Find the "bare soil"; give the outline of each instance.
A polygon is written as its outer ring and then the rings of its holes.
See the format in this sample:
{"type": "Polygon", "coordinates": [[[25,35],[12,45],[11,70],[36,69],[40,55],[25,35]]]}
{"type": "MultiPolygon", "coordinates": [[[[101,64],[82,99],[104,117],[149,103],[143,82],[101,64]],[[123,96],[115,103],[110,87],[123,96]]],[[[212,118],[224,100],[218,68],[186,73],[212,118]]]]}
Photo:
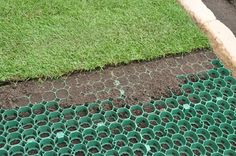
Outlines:
{"type": "MultiPolygon", "coordinates": [[[[29,103],[35,104],[43,101],[60,100],[60,106],[66,108],[74,104],[83,104],[89,102],[111,98],[115,99],[113,103],[115,107],[123,107],[127,104],[132,105],[163,98],[169,97],[173,94],[181,94],[179,86],[179,82],[176,76],[182,74],[198,73],[212,68],[210,61],[216,57],[210,50],[197,50],[188,54],[174,56],[176,57],[171,56],[146,62],[147,61],[139,62],[135,62],[125,65],[121,65],[113,67],[111,66],[101,70],[97,70],[89,72],[79,72],[53,80],[46,80],[41,82],[36,80],[32,80],[21,82],[8,84],[0,86],[0,108],[13,108],[26,105],[29,103]]],[[[89,113],[95,113],[101,111],[96,107],[89,110],[89,113]]],[[[109,111],[112,107],[107,104],[103,107],[109,111]]],[[[153,111],[153,108],[144,108],[144,111],[149,112],[153,111]]],[[[37,110],[32,113],[39,114],[45,111],[44,110],[37,110]]],[[[195,81],[196,78],[193,74],[190,80],[195,81]]],[[[131,112],[138,115],[141,112],[131,112]]],[[[53,108],[54,111],[57,108],[53,108]]]]}

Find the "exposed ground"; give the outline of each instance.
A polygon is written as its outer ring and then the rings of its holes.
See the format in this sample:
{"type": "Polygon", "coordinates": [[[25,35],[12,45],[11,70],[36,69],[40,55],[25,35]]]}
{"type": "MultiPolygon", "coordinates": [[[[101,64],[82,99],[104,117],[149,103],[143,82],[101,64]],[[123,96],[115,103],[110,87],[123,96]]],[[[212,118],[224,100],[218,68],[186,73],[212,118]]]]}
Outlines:
{"type": "Polygon", "coordinates": [[[201,32],[175,0],[101,0],[97,1],[93,0],[66,0],[57,0],[51,1],[45,0],[35,1],[23,0],[19,1],[11,0],[0,0],[0,81],[15,80],[25,79],[39,77],[56,77],[75,70],[88,70],[103,66],[108,64],[127,63],[134,60],[147,60],[153,58],[161,57],[171,53],[189,52],[193,49],[209,47],[207,39],[201,32]]]}
{"type": "Polygon", "coordinates": [[[232,33],[233,32],[235,36],[236,34],[236,7],[233,7],[235,6],[231,4],[226,0],[203,0],[203,1],[209,9],[211,9],[217,18],[218,19],[231,29],[232,33]]]}
{"type": "Polygon", "coordinates": [[[116,99],[120,97],[124,98],[126,102],[132,105],[141,102],[145,102],[163,97],[167,97],[171,94],[170,89],[174,92],[179,92],[178,82],[175,76],[182,74],[187,74],[200,72],[212,68],[210,61],[216,56],[213,53],[207,50],[199,50],[189,54],[159,59],[147,62],[133,63],[126,65],[122,65],[114,67],[108,67],[103,70],[97,70],[90,72],[75,73],[70,76],[64,77],[54,80],[48,80],[41,82],[32,80],[3,86],[0,87],[0,106],[3,108],[12,108],[30,103],[37,103],[42,101],[61,100],[61,105],[64,106],[71,104],[83,104],[87,102],[92,102],[98,99],[103,99],[112,98],[116,99]]]}

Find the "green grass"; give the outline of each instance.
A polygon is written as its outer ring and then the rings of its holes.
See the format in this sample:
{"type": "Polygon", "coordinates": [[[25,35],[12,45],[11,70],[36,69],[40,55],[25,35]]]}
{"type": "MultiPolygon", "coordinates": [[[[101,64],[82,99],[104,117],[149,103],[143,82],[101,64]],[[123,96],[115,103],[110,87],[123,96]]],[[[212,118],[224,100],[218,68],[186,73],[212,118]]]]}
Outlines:
{"type": "Polygon", "coordinates": [[[190,51],[197,48],[210,47],[207,38],[205,37],[177,3],[176,0],[0,0],[0,81],[13,80],[21,80],[30,78],[45,77],[57,77],[63,74],[77,70],[89,70],[109,64],[127,63],[133,60],[147,60],[158,57],[162,57],[168,54],[172,54],[190,51]]]}

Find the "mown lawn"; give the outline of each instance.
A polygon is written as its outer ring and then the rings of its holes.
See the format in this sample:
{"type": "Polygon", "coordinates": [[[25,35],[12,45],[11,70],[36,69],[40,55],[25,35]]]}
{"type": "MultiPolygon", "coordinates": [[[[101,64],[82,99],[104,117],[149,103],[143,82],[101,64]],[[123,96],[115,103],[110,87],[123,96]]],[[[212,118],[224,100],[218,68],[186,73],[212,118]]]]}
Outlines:
{"type": "Polygon", "coordinates": [[[46,77],[57,77],[63,74],[77,70],[89,70],[109,64],[127,63],[133,60],[146,60],[171,54],[191,51],[192,49],[210,47],[207,38],[205,37],[177,3],[176,0],[17,0],[0,0],[0,81],[13,80],[21,80],[29,78],[46,77]]]}

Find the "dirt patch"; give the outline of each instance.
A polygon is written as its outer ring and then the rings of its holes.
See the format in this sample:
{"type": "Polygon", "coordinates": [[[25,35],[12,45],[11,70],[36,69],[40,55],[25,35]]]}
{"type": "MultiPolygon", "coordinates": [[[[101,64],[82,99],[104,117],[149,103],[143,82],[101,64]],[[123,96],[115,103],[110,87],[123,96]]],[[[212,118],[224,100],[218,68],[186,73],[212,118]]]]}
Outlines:
{"type": "MultiPolygon", "coordinates": [[[[191,53],[174,57],[168,57],[145,62],[134,62],[127,65],[122,65],[114,67],[108,67],[102,70],[98,70],[89,72],[77,73],[73,73],[72,75],[54,80],[48,80],[41,82],[34,80],[19,82],[16,84],[8,84],[0,87],[0,108],[12,108],[25,105],[29,103],[38,103],[44,101],[56,100],[60,101],[60,106],[66,108],[73,104],[82,104],[96,101],[97,99],[102,100],[110,98],[115,99],[112,104],[116,107],[123,107],[127,104],[132,105],[171,96],[173,94],[182,94],[178,85],[179,83],[176,77],[177,75],[201,72],[212,68],[210,61],[216,57],[211,51],[205,50],[197,50],[191,53]]],[[[95,113],[99,111],[98,107],[88,111],[91,113],[95,113]]],[[[189,79],[194,82],[197,78],[193,75],[190,75],[189,79]]],[[[102,105],[105,109],[110,110],[112,106],[108,105],[102,105]]],[[[145,112],[151,112],[153,108],[145,108],[145,112]]],[[[132,112],[136,115],[140,114],[140,112],[132,112]]],[[[33,112],[37,114],[41,112],[33,112]]]]}

